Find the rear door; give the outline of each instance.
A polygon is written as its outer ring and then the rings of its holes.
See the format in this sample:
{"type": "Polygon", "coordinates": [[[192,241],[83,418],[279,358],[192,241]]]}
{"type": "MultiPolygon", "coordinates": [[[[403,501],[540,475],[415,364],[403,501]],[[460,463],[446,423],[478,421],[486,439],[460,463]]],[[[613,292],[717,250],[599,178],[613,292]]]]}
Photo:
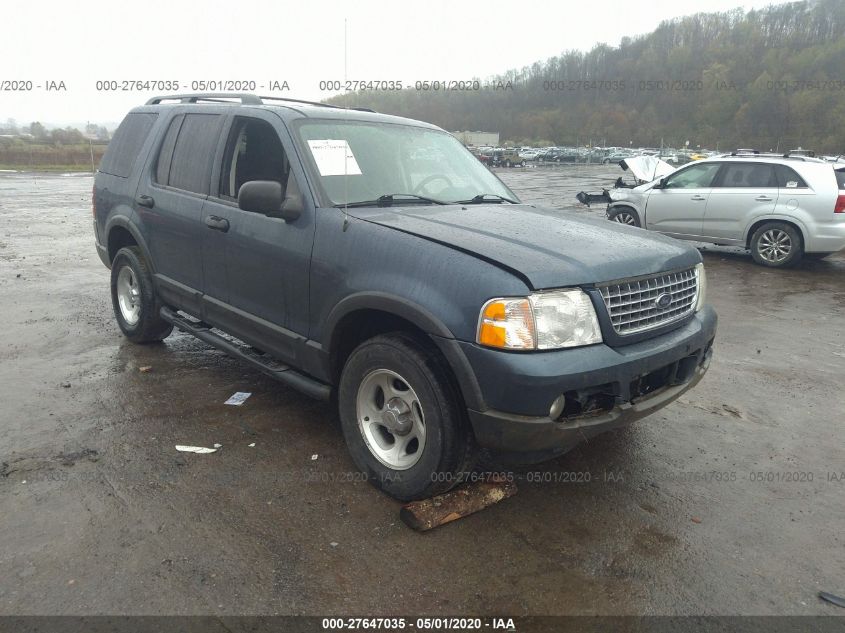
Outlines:
{"type": "Polygon", "coordinates": [[[820,201],[819,193],[810,188],[804,178],[788,165],[776,165],[776,172],[777,182],[779,189],[779,194],[775,210],[777,214],[789,217],[801,217],[807,215],[813,216],[818,210],[823,214],[829,213],[830,201],[826,200],[821,203],[821,208],[817,208],[820,201]]]}
{"type": "Polygon", "coordinates": [[[745,228],[762,216],[771,215],[774,211],[779,196],[774,164],[758,162],[726,162],[713,183],[702,225],[702,235],[717,242],[740,243],[744,240],[745,228]]]}
{"type": "Polygon", "coordinates": [[[203,262],[207,291],[204,314],[210,322],[282,360],[292,362],[296,360],[297,344],[302,342],[308,331],[308,297],[310,260],[315,228],[313,209],[306,209],[298,219],[289,222],[257,213],[241,210],[237,203],[238,190],[246,182],[257,180],[278,181],[286,192],[303,191],[304,175],[296,160],[291,162],[288,157],[294,155],[286,130],[279,116],[269,111],[239,109],[237,116],[232,117],[218,163],[215,167],[211,195],[203,206],[203,262]]]}
{"type": "Polygon", "coordinates": [[[718,161],[692,164],[677,171],[665,178],[665,185],[661,188],[652,188],[648,193],[646,204],[645,225],[647,229],[657,231],[681,238],[693,239],[701,235],[701,229],[707,203],[710,196],[712,183],[721,165],[718,161]]]}
{"type": "Polygon", "coordinates": [[[202,258],[202,205],[208,194],[213,154],[218,142],[224,116],[219,112],[177,112],[169,123],[151,167],[143,174],[136,199],[137,209],[147,233],[147,239],[155,264],[157,285],[162,299],[197,316],[201,314],[201,295],[203,291],[202,258]]]}

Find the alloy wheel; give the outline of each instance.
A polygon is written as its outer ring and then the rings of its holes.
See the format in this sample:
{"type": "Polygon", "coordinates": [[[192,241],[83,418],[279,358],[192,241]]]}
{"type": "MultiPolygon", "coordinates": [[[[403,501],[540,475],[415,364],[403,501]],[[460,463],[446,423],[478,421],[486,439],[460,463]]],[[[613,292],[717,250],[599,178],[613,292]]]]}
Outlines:
{"type": "Polygon", "coordinates": [[[378,369],[369,373],[362,381],[358,389],[356,404],[356,411],[359,429],[370,452],[384,465],[395,470],[406,470],[414,466],[421,458],[426,439],[426,428],[421,404],[416,393],[402,376],[392,370],[378,369]]]}

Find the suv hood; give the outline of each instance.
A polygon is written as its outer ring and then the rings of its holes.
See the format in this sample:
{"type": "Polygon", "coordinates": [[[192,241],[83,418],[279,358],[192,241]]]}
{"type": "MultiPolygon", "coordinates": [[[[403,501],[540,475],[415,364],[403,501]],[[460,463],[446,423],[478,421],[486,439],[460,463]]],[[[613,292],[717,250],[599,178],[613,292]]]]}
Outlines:
{"type": "Polygon", "coordinates": [[[693,266],[702,260],[697,250],[673,239],[603,219],[522,204],[516,205],[503,203],[479,205],[411,206],[382,208],[358,208],[348,210],[353,217],[441,243],[496,263],[523,278],[533,290],[539,289],[592,284],[693,266]]]}

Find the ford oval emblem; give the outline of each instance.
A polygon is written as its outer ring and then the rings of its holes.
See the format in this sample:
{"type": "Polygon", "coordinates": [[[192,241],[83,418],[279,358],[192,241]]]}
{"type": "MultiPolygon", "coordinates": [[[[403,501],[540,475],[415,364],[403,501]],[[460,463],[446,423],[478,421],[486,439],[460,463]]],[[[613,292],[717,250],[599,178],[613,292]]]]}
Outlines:
{"type": "Polygon", "coordinates": [[[667,292],[659,295],[655,300],[655,307],[661,310],[664,310],[670,306],[672,302],[672,295],[667,292]]]}

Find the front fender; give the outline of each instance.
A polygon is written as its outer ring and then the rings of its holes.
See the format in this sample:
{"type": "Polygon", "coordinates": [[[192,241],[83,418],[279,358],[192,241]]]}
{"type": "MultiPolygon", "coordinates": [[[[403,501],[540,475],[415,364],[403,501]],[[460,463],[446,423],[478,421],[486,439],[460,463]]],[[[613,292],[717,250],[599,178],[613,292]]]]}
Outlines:
{"type": "Polygon", "coordinates": [[[456,379],[465,403],[469,408],[476,409],[485,408],[480,388],[473,370],[461,347],[447,326],[428,310],[422,306],[402,297],[383,292],[360,292],[344,298],[330,313],[326,323],[327,341],[323,348],[326,352],[335,348],[338,343],[338,325],[344,317],[356,311],[369,309],[385,312],[407,320],[429,335],[448,363],[456,379]]]}

